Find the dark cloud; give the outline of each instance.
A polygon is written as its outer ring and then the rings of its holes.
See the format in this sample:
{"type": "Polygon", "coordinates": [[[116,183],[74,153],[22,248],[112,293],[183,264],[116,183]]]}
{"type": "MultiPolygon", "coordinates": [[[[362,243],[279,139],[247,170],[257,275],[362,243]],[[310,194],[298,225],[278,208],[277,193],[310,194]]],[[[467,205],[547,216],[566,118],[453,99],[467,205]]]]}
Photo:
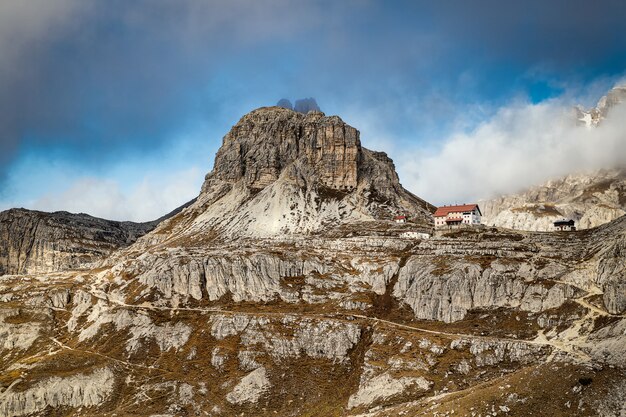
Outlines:
{"type": "Polygon", "coordinates": [[[467,46],[474,53],[485,55],[493,59],[507,59],[510,65],[520,64],[529,67],[540,65],[564,71],[581,69],[585,64],[593,67],[613,65],[620,61],[623,65],[626,54],[626,37],[621,29],[626,14],[626,2],[619,0],[605,0],[593,3],[579,0],[568,0],[509,2],[494,0],[478,0],[469,2],[431,2],[427,10],[435,21],[440,22],[448,41],[467,46]]]}
{"type": "Polygon", "coordinates": [[[626,64],[626,37],[621,29],[626,12],[626,2],[608,0],[592,4],[575,0],[508,2],[492,0],[442,2],[422,1],[392,2],[356,0],[346,2],[273,0],[193,1],[142,0],[134,1],[33,0],[0,2],[0,176],[23,148],[65,148],[76,154],[77,160],[95,163],[118,157],[121,152],[148,151],[159,146],[187,123],[224,117],[233,121],[252,105],[270,105],[277,94],[293,97],[314,94],[334,113],[350,106],[376,110],[393,124],[394,133],[431,132],[437,124],[453,120],[468,102],[508,96],[527,83],[523,78],[589,78],[621,72],[626,64]]]}
{"type": "Polygon", "coordinates": [[[119,148],[139,148],[146,150],[155,147],[175,129],[194,117],[205,117],[206,112],[215,111],[215,103],[201,89],[213,81],[224,64],[237,55],[251,50],[261,42],[270,42],[276,38],[293,35],[315,23],[315,14],[306,7],[290,7],[285,0],[263,2],[237,0],[232,2],[170,1],[127,1],[35,0],[27,2],[1,2],[0,7],[0,56],[4,57],[0,70],[0,167],[5,168],[22,146],[43,147],[66,146],[82,157],[98,160],[119,155],[119,148]]]}

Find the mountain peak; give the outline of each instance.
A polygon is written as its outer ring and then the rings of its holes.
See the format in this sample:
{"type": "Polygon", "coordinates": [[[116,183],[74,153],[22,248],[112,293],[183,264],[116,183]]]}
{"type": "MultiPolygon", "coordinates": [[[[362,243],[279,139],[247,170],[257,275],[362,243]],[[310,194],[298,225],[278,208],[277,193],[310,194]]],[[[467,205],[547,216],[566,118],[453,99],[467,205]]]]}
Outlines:
{"type": "Polygon", "coordinates": [[[211,230],[225,237],[263,237],[324,231],[340,224],[376,220],[391,220],[396,214],[405,214],[420,227],[429,227],[433,206],[405,190],[400,184],[392,161],[384,152],[373,152],[361,146],[359,130],[345,123],[339,116],[328,116],[316,110],[305,114],[277,106],[259,108],[243,116],[226,135],[216,155],[213,171],[207,174],[198,200],[186,211],[188,230],[183,234],[196,234],[200,231],[211,230]]]}
{"type": "Polygon", "coordinates": [[[317,112],[321,111],[319,106],[314,98],[310,97],[311,98],[297,99],[294,106],[289,99],[284,98],[278,101],[276,106],[284,108],[295,111],[301,113],[306,114],[310,112],[317,112]]]}
{"type": "Polygon", "coordinates": [[[216,156],[213,173],[209,177],[231,182],[242,180],[247,187],[255,189],[262,189],[278,179],[284,169],[297,161],[311,170],[309,174],[324,185],[334,189],[346,189],[355,188],[357,181],[357,163],[361,150],[358,131],[345,123],[337,116],[326,117],[322,112],[312,112],[305,114],[279,107],[263,107],[244,115],[224,138],[223,143],[216,156]]]}
{"type": "Polygon", "coordinates": [[[619,84],[608,91],[606,95],[600,98],[596,106],[592,109],[586,110],[580,106],[576,107],[575,110],[577,117],[580,122],[588,127],[597,126],[601,121],[605,119],[612,108],[618,105],[626,100],[626,84],[619,84]]]}

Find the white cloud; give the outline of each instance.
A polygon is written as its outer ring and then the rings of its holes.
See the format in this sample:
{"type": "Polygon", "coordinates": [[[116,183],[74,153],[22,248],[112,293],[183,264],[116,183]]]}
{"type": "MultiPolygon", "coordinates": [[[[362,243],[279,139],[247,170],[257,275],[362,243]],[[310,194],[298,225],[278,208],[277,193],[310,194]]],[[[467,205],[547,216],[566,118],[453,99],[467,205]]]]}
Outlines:
{"type": "Polygon", "coordinates": [[[199,168],[194,167],[183,171],[175,172],[164,177],[147,176],[141,181],[124,190],[116,180],[101,179],[90,177],[79,178],[66,189],[60,193],[50,193],[41,197],[34,202],[32,208],[45,211],[67,211],[75,213],[87,213],[94,216],[113,220],[148,221],[156,219],[188,201],[198,195],[203,175],[199,168]]]}
{"type": "Polygon", "coordinates": [[[555,99],[536,104],[515,102],[499,111],[494,117],[480,125],[470,133],[456,133],[443,140],[440,148],[430,153],[423,153],[418,150],[406,151],[398,158],[398,167],[403,184],[418,195],[436,204],[469,202],[502,194],[517,192],[527,187],[541,183],[549,179],[573,173],[617,166],[626,166],[626,102],[612,109],[607,119],[596,128],[587,128],[577,125],[570,104],[562,100],[555,99]]]}

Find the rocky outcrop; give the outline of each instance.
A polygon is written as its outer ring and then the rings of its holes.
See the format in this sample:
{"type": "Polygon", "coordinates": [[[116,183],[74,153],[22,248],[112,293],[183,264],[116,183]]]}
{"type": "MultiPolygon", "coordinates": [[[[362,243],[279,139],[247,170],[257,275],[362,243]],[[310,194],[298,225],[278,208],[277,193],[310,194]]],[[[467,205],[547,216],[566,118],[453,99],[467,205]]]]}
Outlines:
{"type": "Polygon", "coordinates": [[[38,322],[14,323],[7,323],[8,319],[19,315],[19,309],[4,309],[0,311],[0,353],[5,354],[11,351],[21,350],[25,350],[29,349],[41,334],[41,324],[38,322]]]}
{"type": "Polygon", "coordinates": [[[574,287],[568,284],[544,282],[529,282],[525,277],[524,264],[507,264],[496,262],[484,269],[479,265],[448,258],[444,271],[439,270],[432,260],[416,257],[409,260],[405,267],[401,269],[398,281],[393,294],[412,308],[417,318],[450,322],[462,319],[471,309],[506,307],[518,309],[524,311],[538,312],[561,306],[567,300],[575,297],[580,292],[574,287]]]}
{"type": "Polygon", "coordinates": [[[126,343],[126,348],[128,352],[136,352],[144,341],[154,341],[161,351],[167,351],[172,348],[177,350],[187,342],[191,333],[192,329],[183,323],[172,323],[168,322],[162,325],[155,324],[149,317],[125,309],[110,311],[101,303],[97,303],[92,309],[87,319],[91,324],[79,332],[78,341],[83,341],[93,339],[105,324],[112,323],[116,331],[127,330],[131,336],[126,343]]]}
{"type": "Polygon", "coordinates": [[[47,213],[22,209],[13,209],[0,213],[0,274],[20,274],[49,272],[87,267],[104,258],[117,249],[130,245],[139,237],[151,230],[155,225],[150,223],[144,224],[109,221],[82,214],[73,214],[65,212],[47,213]]]}
{"type": "Polygon", "coordinates": [[[263,394],[268,390],[271,385],[267,377],[267,374],[265,368],[261,367],[246,375],[241,380],[226,397],[227,401],[234,404],[256,403],[263,394]]]}
{"type": "Polygon", "coordinates": [[[278,107],[287,108],[285,109],[293,110],[293,106],[290,100],[285,98],[283,98],[278,101],[276,105],[278,107]]]}
{"type": "Polygon", "coordinates": [[[615,169],[598,171],[593,173],[570,175],[563,178],[551,181],[518,194],[511,195],[480,202],[480,206],[483,213],[483,224],[520,230],[543,231],[553,231],[553,221],[565,219],[574,219],[578,229],[586,229],[596,227],[616,219],[626,213],[626,169],[615,169]]]}
{"type": "Polygon", "coordinates": [[[215,315],[211,321],[211,335],[219,340],[234,336],[240,337],[242,345],[250,347],[261,346],[268,355],[279,361],[288,358],[297,358],[304,354],[312,358],[323,358],[339,363],[344,363],[348,361],[348,353],[360,339],[361,331],[357,325],[331,320],[322,320],[300,319],[287,315],[278,320],[271,320],[266,317],[260,317],[245,315],[235,315],[231,316],[215,315]],[[291,337],[281,335],[285,333],[292,333],[291,337]]]}
{"type": "Polygon", "coordinates": [[[307,98],[296,100],[295,105],[293,105],[289,99],[283,98],[277,102],[276,106],[291,110],[304,114],[311,112],[320,112],[321,110],[314,98],[307,98]]]}
{"type": "Polygon", "coordinates": [[[594,127],[601,123],[607,116],[610,110],[617,105],[625,101],[626,101],[626,85],[618,85],[613,88],[604,96],[599,100],[595,108],[585,109],[579,106],[575,108],[577,118],[582,125],[589,127],[594,127]]]}
{"type": "Polygon", "coordinates": [[[319,112],[321,110],[314,98],[306,98],[300,99],[295,101],[293,110],[301,113],[306,114],[310,112],[315,111],[319,112]]]}
{"type": "Polygon", "coordinates": [[[29,415],[42,412],[48,408],[71,407],[75,408],[84,407],[91,407],[101,405],[111,394],[114,387],[115,379],[111,370],[107,368],[100,368],[88,374],[79,374],[67,377],[53,377],[40,381],[24,391],[19,391],[9,388],[0,394],[0,416],[16,416],[29,415]]]}
{"type": "MultiPolygon", "coordinates": [[[[616,314],[620,314],[626,311],[626,280],[623,278],[626,277],[626,233],[622,232],[616,240],[605,249],[602,252],[597,269],[596,281],[602,290],[603,294],[603,303],[609,313],[616,314]]],[[[621,223],[626,223],[626,216],[621,219],[621,223]]]]}
{"type": "Polygon", "coordinates": [[[360,147],[359,132],[336,117],[326,117],[318,111],[306,115],[285,109],[276,107],[256,110],[243,117],[224,138],[222,146],[217,154],[211,179],[219,179],[230,182],[235,182],[241,179],[248,188],[261,189],[277,180],[284,169],[298,161],[302,163],[312,171],[304,174],[317,177],[320,184],[336,190],[344,190],[356,187],[360,147]]]}
{"type": "Polygon", "coordinates": [[[407,377],[393,378],[388,373],[384,373],[366,381],[362,381],[357,392],[350,397],[348,404],[349,409],[374,403],[376,401],[384,399],[401,394],[409,388],[414,386],[422,390],[428,390],[432,383],[423,377],[407,377]]]}

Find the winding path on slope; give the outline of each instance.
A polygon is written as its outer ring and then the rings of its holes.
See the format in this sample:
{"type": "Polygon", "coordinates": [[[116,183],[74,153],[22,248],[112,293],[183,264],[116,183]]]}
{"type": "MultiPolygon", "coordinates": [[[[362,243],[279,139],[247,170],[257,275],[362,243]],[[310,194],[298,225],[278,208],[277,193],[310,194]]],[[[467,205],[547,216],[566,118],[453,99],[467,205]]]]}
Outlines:
{"type": "MultiPolygon", "coordinates": [[[[374,317],[364,315],[345,313],[317,313],[279,312],[248,312],[222,309],[218,308],[186,307],[173,307],[138,305],[131,305],[116,299],[112,299],[106,295],[106,293],[99,291],[96,295],[92,290],[91,294],[95,297],[108,303],[124,308],[141,310],[172,311],[195,311],[199,312],[238,315],[271,316],[281,316],[287,314],[316,318],[338,318],[351,319],[355,318],[383,324],[397,328],[412,331],[454,338],[461,338],[483,340],[493,342],[498,342],[519,343],[538,346],[549,346],[559,351],[573,356],[584,362],[591,360],[590,356],[583,352],[577,351],[562,343],[547,339],[541,332],[536,339],[531,340],[475,335],[460,333],[453,333],[416,327],[374,317]]],[[[555,357],[554,353],[551,357],[555,357]]]]}

